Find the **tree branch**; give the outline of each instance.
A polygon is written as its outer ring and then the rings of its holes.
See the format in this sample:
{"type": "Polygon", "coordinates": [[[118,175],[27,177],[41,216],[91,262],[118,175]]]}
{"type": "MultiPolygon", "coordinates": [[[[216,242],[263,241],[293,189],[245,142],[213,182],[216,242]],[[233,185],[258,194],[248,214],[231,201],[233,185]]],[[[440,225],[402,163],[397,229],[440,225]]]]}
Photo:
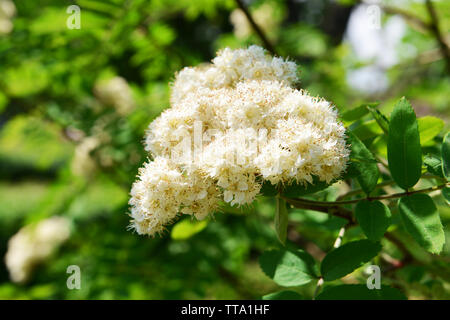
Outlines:
{"type": "Polygon", "coordinates": [[[402,9],[391,6],[385,5],[384,4],[381,8],[388,14],[396,14],[401,16],[407,21],[408,21],[419,29],[423,32],[425,32],[430,29],[430,24],[420,18],[409,12],[402,9]]]}
{"type": "Polygon", "coordinates": [[[450,50],[440,29],[439,23],[439,19],[436,12],[431,0],[426,0],[426,5],[431,21],[430,25],[430,29],[433,33],[440,46],[442,54],[446,60],[447,71],[450,75],[450,50]]]}
{"type": "MultiPolygon", "coordinates": [[[[340,205],[353,204],[357,203],[364,199],[359,199],[339,201],[330,202],[326,201],[318,201],[301,198],[291,198],[281,197],[289,203],[300,206],[309,206],[313,210],[320,211],[324,212],[324,207],[335,207],[340,205]],[[321,209],[323,210],[316,210],[321,209]]],[[[379,196],[375,197],[367,197],[366,200],[382,200],[398,198],[414,194],[423,193],[427,193],[445,188],[446,187],[450,187],[450,182],[448,182],[440,185],[418,190],[379,196]]]]}
{"type": "Polygon", "coordinates": [[[341,207],[335,205],[333,206],[314,205],[314,204],[302,202],[297,199],[293,199],[284,197],[280,195],[281,198],[291,205],[296,208],[321,212],[334,216],[346,219],[353,225],[353,216],[351,211],[341,207]]]}
{"type": "Polygon", "coordinates": [[[259,37],[263,43],[265,48],[273,55],[276,55],[276,52],[274,48],[262,30],[256,23],[248,10],[242,1],[243,0],[236,0],[236,2],[238,6],[244,13],[252,27],[259,37]]]}

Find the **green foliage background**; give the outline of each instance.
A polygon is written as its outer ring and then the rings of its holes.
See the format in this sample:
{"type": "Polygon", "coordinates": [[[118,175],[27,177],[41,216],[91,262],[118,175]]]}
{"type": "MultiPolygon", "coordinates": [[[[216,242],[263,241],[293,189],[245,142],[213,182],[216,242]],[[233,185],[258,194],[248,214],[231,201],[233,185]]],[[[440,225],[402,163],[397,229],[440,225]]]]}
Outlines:
{"type": "MultiPolygon", "coordinates": [[[[45,0],[41,1],[15,1],[17,12],[12,33],[0,35],[0,255],[4,257],[9,239],[23,226],[56,215],[67,217],[72,223],[71,237],[50,259],[37,266],[27,284],[12,284],[4,262],[0,262],[0,299],[229,299],[258,298],[282,288],[269,279],[259,267],[258,258],[265,249],[279,246],[273,223],[275,199],[261,196],[251,208],[226,208],[214,215],[214,219],[193,229],[185,217],[169,229],[165,237],[153,239],[138,236],[127,230],[128,193],[139,167],[146,157],[141,143],[147,124],[169,105],[169,83],[179,69],[210,60],[218,49],[226,46],[237,48],[261,42],[255,34],[237,38],[229,16],[236,6],[233,0],[82,0],[73,2],[81,7],[81,30],[71,30],[66,27],[68,1],[45,0]],[[135,106],[133,111],[124,115],[99,99],[94,90],[96,82],[120,75],[130,85],[135,106]],[[95,166],[85,174],[76,174],[72,168],[76,149],[84,137],[101,136],[103,141],[88,154],[95,166]],[[66,268],[70,265],[79,265],[82,273],[82,290],[68,290],[66,268]]],[[[398,49],[401,58],[397,64],[387,70],[390,84],[386,91],[369,95],[351,88],[346,81],[348,71],[372,63],[358,60],[343,36],[354,1],[305,1],[260,0],[249,3],[251,13],[268,3],[273,9],[266,22],[272,26],[267,34],[279,55],[291,57],[300,65],[301,87],[334,102],[341,113],[369,102],[379,101],[378,109],[388,116],[401,95],[409,99],[418,117],[433,116],[443,120],[441,125],[431,121],[426,144],[421,137],[423,155],[435,155],[449,126],[450,110],[450,79],[434,35],[409,24],[398,49]],[[431,53],[438,58],[425,60],[431,53]]],[[[402,246],[416,258],[402,268],[391,269],[380,260],[383,284],[399,288],[410,298],[431,299],[450,299],[450,210],[440,192],[431,194],[437,204],[447,241],[440,256],[430,255],[407,234],[394,211],[391,229],[402,246]]],[[[318,212],[290,209],[287,248],[300,247],[319,259],[331,248],[339,230],[346,222],[341,219],[318,212]]],[[[371,151],[386,159],[386,141],[379,137],[383,132],[370,114],[360,116],[347,113],[343,120],[371,151]]],[[[450,31],[450,2],[435,1],[441,28],[445,32],[450,31]]],[[[401,0],[402,8],[426,21],[430,18],[423,3],[401,0]]],[[[395,244],[382,238],[383,252],[400,261],[405,255],[395,244]]],[[[331,201],[336,199],[341,186],[334,185],[317,193],[316,199],[331,201]]],[[[365,283],[364,267],[335,283],[365,283]]],[[[361,228],[355,227],[347,231],[344,242],[365,238],[361,228]]],[[[313,296],[315,281],[305,286],[290,289],[306,297],[313,296]]],[[[382,23],[386,22],[392,15],[383,14],[382,23]]],[[[432,186],[426,180],[421,187],[432,186]]],[[[401,192],[397,186],[392,191],[401,192]]]]}

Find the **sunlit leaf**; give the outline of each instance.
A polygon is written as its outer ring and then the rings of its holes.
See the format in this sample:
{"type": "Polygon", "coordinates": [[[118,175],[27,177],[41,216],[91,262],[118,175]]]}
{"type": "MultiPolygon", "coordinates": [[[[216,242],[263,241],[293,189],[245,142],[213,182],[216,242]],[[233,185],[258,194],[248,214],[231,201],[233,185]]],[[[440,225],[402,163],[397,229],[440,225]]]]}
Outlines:
{"type": "Polygon", "coordinates": [[[357,241],[353,241],[345,244],[338,248],[331,251],[326,255],[321,264],[321,273],[325,281],[330,281],[338,279],[352,272],[366,263],[376,256],[380,252],[381,248],[380,243],[369,240],[361,240],[357,241]]]}
{"type": "Polygon", "coordinates": [[[424,157],[424,163],[427,168],[427,171],[432,174],[443,178],[442,165],[441,159],[433,155],[428,155],[424,157]]]}
{"type": "Polygon", "coordinates": [[[421,246],[432,253],[440,253],[443,247],[445,241],[445,237],[442,224],[436,206],[430,196],[425,194],[414,194],[400,199],[398,204],[401,217],[406,229],[421,246]]]}
{"type": "Polygon", "coordinates": [[[316,278],[315,261],[307,252],[300,250],[294,251],[296,252],[285,250],[271,250],[269,251],[265,251],[260,257],[259,262],[262,269],[266,275],[275,281],[279,285],[288,287],[291,286],[298,286],[306,284],[316,278]]]}
{"type": "Polygon", "coordinates": [[[349,170],[354,170],[358,173],[356,177],[362,188],[368,195],[375,187],[377,183],[379,176],[379,171],[375,157],[372,154],[360,140],[353,133],[349,131],[348,134],[348,140],[351,146],[351,150],[350,159],[351,161],[349,170]]]}
{"type": "Polygon", "coordinates": [[[368,239],[377,241],[381,239],[389,226],[391,221],[391,213],[388,207],[379,201],[373,201],[363,200],[359,201],[355,208],[355,216],[358,222],[368,239]]]}
{"type": "Polygon", "coordinates": [[[444,121],[436,117],[430,116],[426,116],[417,119],[420,137],[420,141],[422,145],[430,141],[440,133],[444,126],[444,121]]]}
{"type": "Polygon", "coordinates": [[[420,139],[417,121],[415,113],[409,102],[403,97],[395,106],[391,116],[389,127],[388,146],[388,157],[389,167],[393,178],[398,185],[404,189],[410,188],[416,184],[421,175],[422,157],[421,152],[420,139]]]}
{"type": "Polygon", "coordinates": [[[386,134],[388,134],[389,128],[389,121],[386,117],[385,115],[384,115],[378,110],[372,107],[368,106],[367,108],[370,112],[373,117],[379,126],[383,131],[386,134]]]}
{"type": "Polygon", "coordinates": [[[177,240],[184,240],[189,238],[205,229],[208,223],[207,220],[196,221],[189,219],[184,219],[177,223],[176,223],[171,232],[171,235],[172,239],[177,240]]]}

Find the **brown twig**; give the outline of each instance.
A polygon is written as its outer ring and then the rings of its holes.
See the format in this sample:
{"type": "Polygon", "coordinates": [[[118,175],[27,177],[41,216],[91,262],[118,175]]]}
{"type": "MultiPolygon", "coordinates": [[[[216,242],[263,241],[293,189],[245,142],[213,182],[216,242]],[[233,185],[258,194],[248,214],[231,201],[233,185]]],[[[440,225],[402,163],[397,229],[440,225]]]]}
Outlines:
{"type": "Polygon", "coordinates": [[[341,207],[335,206],[327,206],[315,205],[301,202],[296,199],[287,198],[283,196],[279,196],[291,205],[296,208],[301,209],[316,211],[343,218],[347,220],[353,224],[353,216],[351,211],[341,207]]]}
{"type": "Polygon", "coordinates": [[[414,260],[414,258],[405,245],[395,236],[390,232],[388,232],[383,236],[387,239],[393,244],[401,251],[403,255],[402,264],[403,265],[414,260]]]}
{"type": "Polygon", "coordinates": [[[430,29],[433,33],[440,46],[442,54],[446,60],[447,71],[450,75],[450,50],[440,29],[439,23],[439,19],[436,12],[431,0],[426,0],[426,5],[431,22],[430,25],[430,29]]]}
{"type": "MultiPolygon", "coordinates": [[[[341,205],[353,204],[357,203],[363,199],[348,200],[331,202],[325,201],[318,201],[301,198],[291,198],[281,197],[289,203],[295,206],[297,205],[302,206],[310,206],[313,210],[325,212],[322,210],[316,210],[319,208],[323,209],[325,207],[335,207],[341,205]]],[[[449,182],[440,185],[418,190],[379,196],[365,198],[371,200],[382,200],[399,198],[405,196],[421,193],[427,193],[445,188],[450,186],[449,182]]]]}
{"type": "Polygon", "coordinates": [[[251,15],[247,8],[242,1],[243,0],[236,0],[236,2],[239,8],[243,11],[245,15],[252,27],[259,37],[263,43],[264,47],[273,55],[276,55],[276,52],[273,46],[268,39],[262,30],[257,24],[251,15]]]}
{"type": "MultiPolygon", "coordinates": [[[[365,192],[361,189],[355,189],[357,190],[353,190],[338,197],[337,200],[338,201],[360,194],[364,193],[365,192]]],[[[383,188],[383,187],[391,185],[395,183],[393,180],[389,180],[387,181],[383,181],[383,182],[378,184],[375,188],[383,188]]]]}
{"type": "Polygon", "coordinates": [[[396,14],[401,16],[407,21],[408,21],[419,29],[423,32],[425,32],[430,29],[430,24],[418,17],[411,13],[400,8],[395,7],[386,5],[382,5],[381,7],[383,11],[389,14],[396,14]]]}

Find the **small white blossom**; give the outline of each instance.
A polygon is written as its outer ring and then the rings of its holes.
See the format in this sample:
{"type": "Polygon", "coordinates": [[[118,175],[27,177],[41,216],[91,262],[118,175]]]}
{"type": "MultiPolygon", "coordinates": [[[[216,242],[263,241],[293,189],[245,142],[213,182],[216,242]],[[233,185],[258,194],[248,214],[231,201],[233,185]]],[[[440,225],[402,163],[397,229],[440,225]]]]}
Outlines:
{"type": "Polygon", "coordinates": [[[91,156],[91,152],[95,150],[100,144],[101,140],[94,136],[90,136],[82,139],[80,143],[76,146],[73,159],[71,163],[71,169],[74,174],[78,176],[82,176],[89,177],[94,171],[96,167],[96,162],[91,156]]]}
{"type": "Polygon", "coordinates": [[[44,261],[64,242],[69,238],[70,232],[70,223],[66,218],[60,217],[52,217],[39,222],[37,225],[29,225],[24,227],[9,240],[8,245],[8,249],[5,258],[5,262],[9,272],[12,281],[20,283],[26,282],[30,277],[33,270],[36,265],[44,261]]]}
{"type": "Polygon", "coordinates": [[[155,235],[163,232],[165,225],[171,223],[180,212],[186,214],[194,215],[198,219],[203,219],[217,207],[218,199],[218,190],[214,185],[213,180],[202,176],[194,172],[188,175],[184,175],[170,160],[162,157],[157,157],[151,162],[146,163],[144,167],[139,170],[139,179],[132,185],[130,202],[132,222],[131,227],[135,229],[138,234],[142,234],[155,235]]]}
{"type": "Polygon", "coordinates": [[[0,0],[0,35],[3,34],[9,34],[13,29],[13,25],[12,18],[15,16],[16,12],[16,8],[14,2],[10,0],[0,0]]]}
{"type": "Polygon", "coordinates": [[[217,56],[210,65],[203,65],[194,68],[190,67],[185,68],[178,73],[172,87],[172,91],[171,100],[172,104],[179,102],[188,94],[200,88],[206,88],[217,89],[227,87],[232,87],[237,83],[246,80],[270,80],[283,81],[290,85],[298,81],[297,74],[297,67],[295,63],[290,61],[285,61],[281,58],[271,57],[265,53],[263,48],[254,45],[246,49],[241,49],[233,50],[226,48],[220,51],[217,56]]]}
{"type": "Polygon", "coordinates": [[[135,103],[133,97],[132,92],[127,82],[124,78],[117,76],[107,80],[102,80],[98,81],[94,88],[94,92],[98,98],[103,104],[114,107],[120,115],[125,115],[129,113],[134,109],[135,103]]]}

